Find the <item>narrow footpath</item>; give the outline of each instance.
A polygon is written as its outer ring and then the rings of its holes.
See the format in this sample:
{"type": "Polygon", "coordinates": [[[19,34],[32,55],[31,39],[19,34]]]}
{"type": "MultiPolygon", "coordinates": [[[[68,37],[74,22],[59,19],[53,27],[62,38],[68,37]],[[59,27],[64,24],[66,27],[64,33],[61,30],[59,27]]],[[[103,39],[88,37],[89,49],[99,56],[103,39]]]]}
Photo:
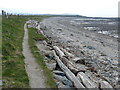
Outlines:
{"type": "Polygon", "coordinates": [[[26,71],[28,75],[29,79],[29,86],[32,88],[45,88],[45,82],[44,84],[45,80],[45,79],[43,75],[43,72],[40,67],[36,62],[35,59],[32,54],[29,47],[28,40],[29,39],[28,34],[27,23],[25,23],[24,26],[24,32],[23,47],[23,54],[25,57],[24,62],[25,60],[25,65],[26,71]]]}

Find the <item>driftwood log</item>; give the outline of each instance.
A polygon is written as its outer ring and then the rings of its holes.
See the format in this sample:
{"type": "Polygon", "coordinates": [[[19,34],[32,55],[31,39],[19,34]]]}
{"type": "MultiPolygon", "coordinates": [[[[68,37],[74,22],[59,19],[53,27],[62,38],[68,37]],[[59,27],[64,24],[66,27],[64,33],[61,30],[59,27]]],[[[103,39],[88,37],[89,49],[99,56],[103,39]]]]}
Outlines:
{"type": "MultiPolygon", "coordinates": [[[[59,57],[59,56],[62,61],[74,74],[77,74],[78,72],[80,72],[80,71],[85,71],[85,69],[82,69],[75,66],[71,61],[70,59],[66,58],[66,55],[64,54],[64,52],[61,51],[61,49],[59,47],[56,46],[53,46],[53,47],[59,57]]],[[[69,53],[69,55],[73,57],[73,55],[69,53]]],[[[68,52],[64,50],[65,52],[68,52]]],[[[62,50],[63,50],[63,49],[62,50]]],[[[68,53],[67,53],[68,54],[68,53]]]]}
{"type": "Polygon", "coordinates": [[[53,45],[53,49],[56,51],[60,58],[64,57],[66,55],[58,48],[60,47],[54,46],[53,45]]]}
{"type": "Polygon", "coordinates": [[[70,62],[67,58],[63,57],[62,56],[61,60],[63,63],[64,64],[76,75],[80,70],[76,68],[74,64],[71,63],[73,62],[70,62]]]}
{"type": "Polygon", "coordinates": [[[114,90],[112,86],[106,81],[100,81],[100,86],[99,87],[103,90],[114,90]]]}
{"type": "Polygon", "coordinates": [[[80,72],[77,74],[77,76],[82,83],[83,83],[86,88],[98,88],[98,86],[89,79],[85,74],[86,73],[80,72]]]}
{"type": "MultiPolygon", "coordinates": [[[[57,46],[53,46],[53,47],[57,54],[60,58],[64,65],[65,64],[76,76],[77,73],[81,71],[84,72],[85,72],[85,69],[82,69],[75,66],[71,61],[73,59],[69,60],[71,59],[69,58],[70,59],[66,58],[66,56],[62,50],[58,47],[57,46]]],[[[72,54],[70,55],[69,53],[70,57],[72,54]]],[[[65,49],[64,51],[66,52],[65,49]]]]}
{"type": "Polygon", "coordinates": [[[81,88],[85,88],[82,84],[72,72],[65,66],[56,54],[54,50],[53,49],[53,53],[58,64],[60,68],[61,68],[68,78],[68,79],[72,81],[76,89],[77,87],[78,89],[81,88]]]}
{"type": "Polygon", "coordinates": [[[42,32],[44,31],[40,30],[39,29],[40,33],[41,34],[45,37],[47,36],[42,32]]]}
{"type": "Polygon", "coordinates": [[[46,45],[48,45],[46,41],[44,40],[43,39],[43,44],[46,45]]]}
{"type": "Polygon", "coordinates": [[[60,48],[65,54],[67,56],[70,58],[74,58],[75,56],[74,55],[70,53],[66,50],[62,48],[60,48]]]}
{"type": "Polygon", "coordinates": [[[63,57],[61,59],[64,64],[65,64],[76,76],[78,72],[85,72],[86,70],[86,68],[82,69],[84,68],[80,68],[78,67],[69,60],[67,58],[63,57]]]}

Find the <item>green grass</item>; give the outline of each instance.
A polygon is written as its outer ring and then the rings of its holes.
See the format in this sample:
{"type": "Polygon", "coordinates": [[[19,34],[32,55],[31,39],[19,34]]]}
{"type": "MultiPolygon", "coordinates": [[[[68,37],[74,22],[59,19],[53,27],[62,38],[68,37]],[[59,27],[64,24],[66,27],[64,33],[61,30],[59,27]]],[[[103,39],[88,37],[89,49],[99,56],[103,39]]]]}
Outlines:
{"type": "Polygon", "coordinates": [[[41,67],[43,71],[43,73],[46,79],[45,82],[47,87],[50,88],[56,88],[56,85],[54,79],[53,81],[52,71],[48,69],[44,61],[44,59],[42,55],[40,55],[39,50],[36,45],[36,41],[33,39],[39,39],[46,40],[48,39],[43,36],[43,35],[36,33],[36,29],[32,28],[29,28],[29,45],[32,53],[36,59],[37,62],[41,67]]]}
{"type": "Polygon", "coordinates": [[[27,19],[26,17],[10,16],[8,19],[4,18],[3,17],[2,24],[2,56],[3,54],[2,59],[2,71],[3,87],[6,88],[22,88],[29,87],[29,82],[27,74],[25,70],[24,63],[24,57],[22,53],[22,44],[24,32],[24,27],[23,27],[25,22],[27,19]]]}
{"type": "MultiPolygon", "coordinates": [[[[0,28],[2,27],[2,34],[1,32],[0,35],[1,35],[0,40],[2,38],[2,42],[0,41],[1,47],[0,45],[0,50],[2,47],[2,74],[3,84],[3,88],[29,88],[29,82],[27,74],[25,70],[24,55],[23,57],[22,50],[22,44],[24,33],[24,25],[25,21],[29,20],[30,19],[35,20],[39,20],[39,21],[43,19],[43,18],[47,18],[49,16],[30,16],[32,15],[26,16],[22,16],[22,15],[18,17],[19,16],[12,15],[11,17],[10,15],[8,19],[4,18],[3,18],[2,22],[2,26],[1,25],[0,23],[0,28]]],[[[45,78],[46,78],[45,82],[47,86],[47,87],[54,88],[56,87],[56,85],[53,79],[51,70],[49,70],[46,66],[44,61],[43,60],[43,56],[42,56],[38,53],[35,51],[39,51],[37,47],[36,46],[36,42],[33,40],[36,38],[45,39],[46,41],[46,38],[41,35],[37,34],[35,30],[36,29],[30,28],[29,35],[29,43],[31,51],[36,59],[36,60],[43,70],[45,78]]]]}
{"type": "Polygon", "coordinates": [[[1,60],[2,56],[2,16],[0,14],[0,81],[2,78],[2,58],[1,60]]]}
{"type": "Polygon", "coordinates": [[[44,18],[52,17],[53,16],[45,15],[28,15],[23,17],[29,18],[27,19],[29,20],[35,20],[40,21],[44,18]]]}

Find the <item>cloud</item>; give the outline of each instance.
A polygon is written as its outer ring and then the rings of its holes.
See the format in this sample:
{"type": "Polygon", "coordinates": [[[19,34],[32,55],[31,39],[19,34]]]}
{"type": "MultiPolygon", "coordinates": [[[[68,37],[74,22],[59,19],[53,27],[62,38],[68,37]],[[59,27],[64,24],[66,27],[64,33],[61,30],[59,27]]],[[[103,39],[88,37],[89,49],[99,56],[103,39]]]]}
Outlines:
{"type": "Polygon", "coordinates": [[[109,16],[107,17],[113,16],[113,17],[118,15],[118,1],[120,0],[2,0],[0,4],[0,8],[5,8],[10,11],[15,12],[32,13],[41,14],[45,13],[56,14],[68,13],[84,15],[89,16],[109,16]]]}

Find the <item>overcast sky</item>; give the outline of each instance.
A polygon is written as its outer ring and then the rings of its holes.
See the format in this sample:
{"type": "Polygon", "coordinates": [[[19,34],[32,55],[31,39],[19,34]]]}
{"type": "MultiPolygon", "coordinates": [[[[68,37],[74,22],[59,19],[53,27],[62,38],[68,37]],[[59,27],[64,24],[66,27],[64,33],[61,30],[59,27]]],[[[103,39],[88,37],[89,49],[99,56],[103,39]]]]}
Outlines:
{"type": "Polygon", "coordinates": [[[23,13],[40,14],[77,14],[87,16],[104,17],[117,17],[118,15],[118,1],[120,0],[1,0],[0,3],[0,7],[1,11],[3,9],[9,11],[7,12],[19,13],[23,13]]]}

